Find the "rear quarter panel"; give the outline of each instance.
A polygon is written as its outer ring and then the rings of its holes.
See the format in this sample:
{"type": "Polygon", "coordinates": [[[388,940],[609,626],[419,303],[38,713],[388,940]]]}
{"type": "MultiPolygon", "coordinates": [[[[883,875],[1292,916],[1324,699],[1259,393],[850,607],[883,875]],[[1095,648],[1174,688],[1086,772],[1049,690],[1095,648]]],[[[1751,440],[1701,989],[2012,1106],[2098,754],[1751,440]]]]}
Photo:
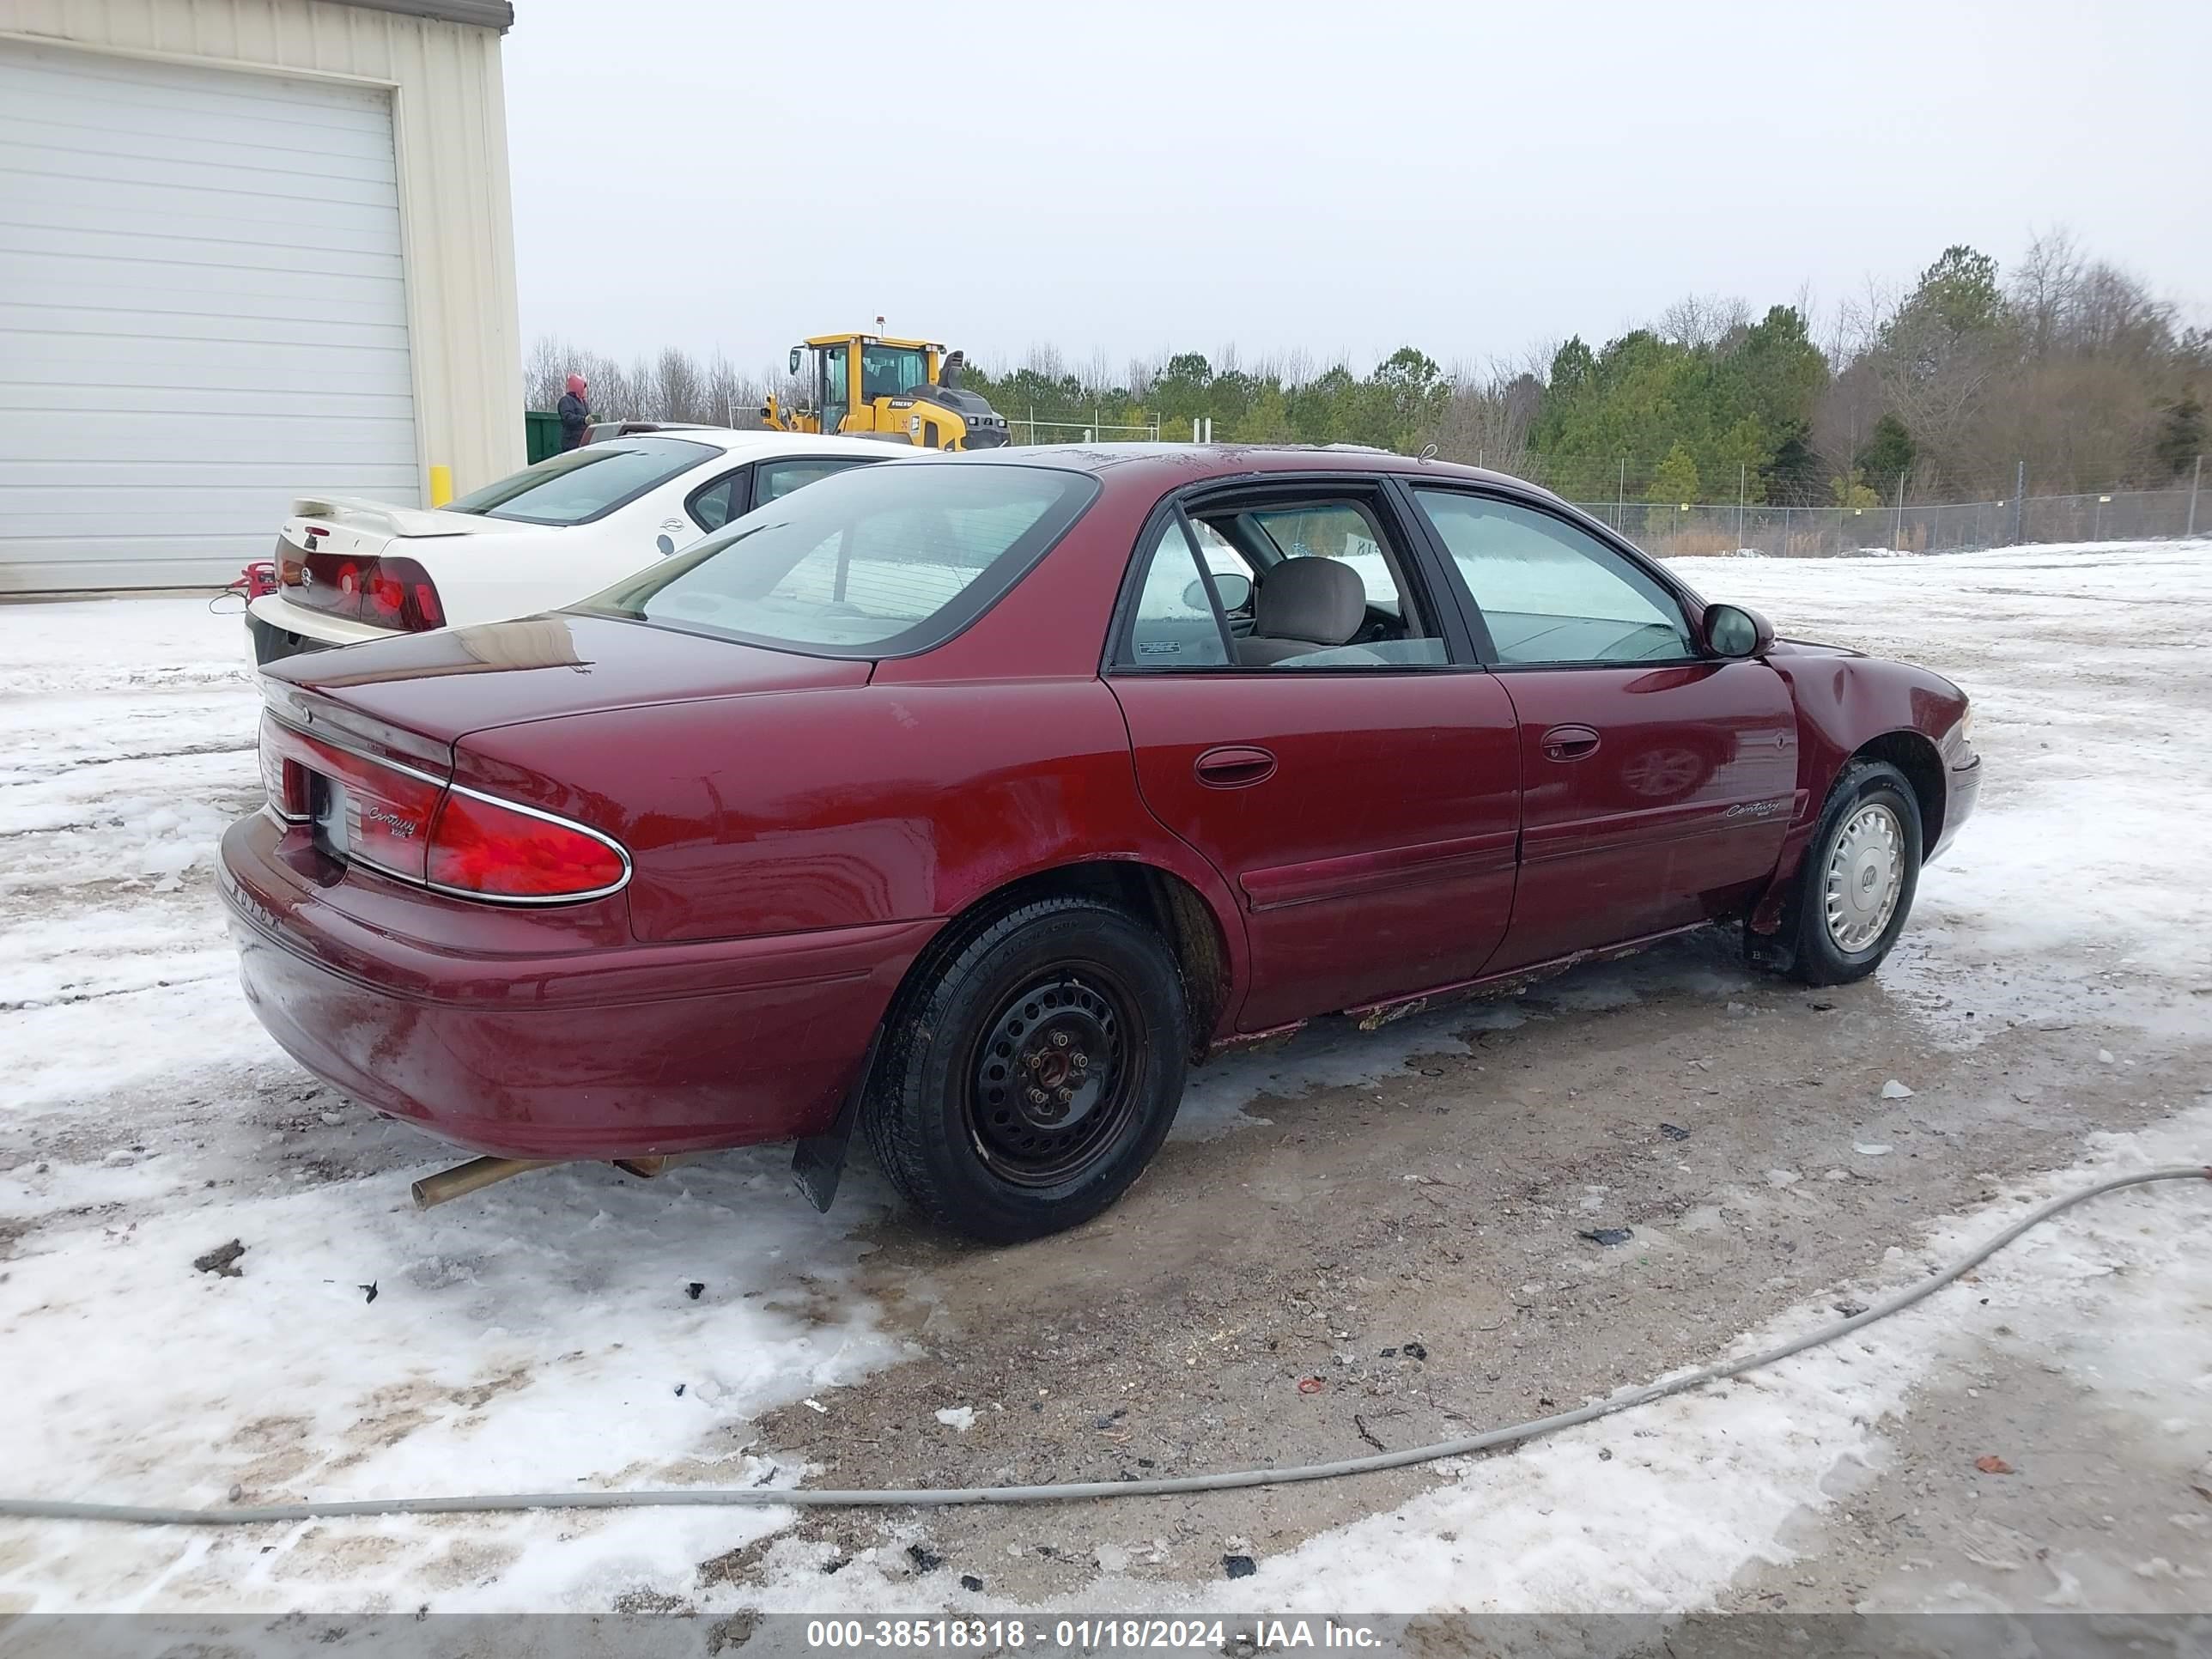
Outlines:
{"type": "Polygon", "coordinates": [[[745,937],[951,916],[1012,880],[1076,862],[1121,859],[1165,868],[1200,890],[1223,925],[1237,986],[1243,984],[1243,939],[1234,905],[1215,873],[1142,808],[1119,704],[1096,675],[1014,681],[874,684],[624,708],[469,733],[455,747],[459,781],[594,824],[623,840],[636,866],[628,892],[635,936],[653,942],[745,937]]]}

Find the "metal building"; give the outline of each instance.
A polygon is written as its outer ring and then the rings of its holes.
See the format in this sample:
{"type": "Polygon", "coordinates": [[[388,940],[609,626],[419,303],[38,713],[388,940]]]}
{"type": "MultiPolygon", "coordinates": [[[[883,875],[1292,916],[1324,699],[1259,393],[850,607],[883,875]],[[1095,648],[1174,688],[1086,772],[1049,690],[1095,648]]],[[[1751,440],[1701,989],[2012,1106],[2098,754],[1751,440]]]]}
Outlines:
{"type": "Polygon", "coordinates": [[[513,9],[499,0],[0,0],[0,592],[228,582],[247,559],[265,556],[294,495],[335,492],[419,506],[488,481],[523,465],[522,390],[500,46],[513,9]]]}

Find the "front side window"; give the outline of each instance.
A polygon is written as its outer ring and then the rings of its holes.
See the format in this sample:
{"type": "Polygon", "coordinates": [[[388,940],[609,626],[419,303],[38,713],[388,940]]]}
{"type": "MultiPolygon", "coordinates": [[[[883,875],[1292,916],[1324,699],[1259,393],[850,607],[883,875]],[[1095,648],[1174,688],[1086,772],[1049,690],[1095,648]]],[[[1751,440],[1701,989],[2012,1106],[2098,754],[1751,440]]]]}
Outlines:
{"type": "Polygon", "coordinates": [[[1633,663],[1687,659],[1696,654],[1680,607],[1664,586],[1627,558],[1575,526],[1531,508],[1451,490],[1417,487],[1413,492],[1441,538],[1487,625],[1499,663],[1505,665],[1633,663]]]}
{"type": "Polygon", "coordinates": [[[450,502],[442,510],[547,526],[564,526],[592,521],[720,454],[716,448],[678,440],[641,436],[588,444],[547,459],[526,470],[450,502]]]}
{"type": "Polygon", "coordinates": [[[1082,474],[1013,465],[859,465],[755,509],[688,551],[582,603],[581,610],[757,643],[836,656],[876,657],[927,649],[951,636],[1010,587],[1079,516],[1098,493],[1096,483],[1082,474]]]}
{"type": "Polygon", "coordinates": [[[862,380],[862,401],[872,401],[879,398],[905,396],[928,384],[926,353],[917,349],[870,343],[861,347],[862,380]]]}

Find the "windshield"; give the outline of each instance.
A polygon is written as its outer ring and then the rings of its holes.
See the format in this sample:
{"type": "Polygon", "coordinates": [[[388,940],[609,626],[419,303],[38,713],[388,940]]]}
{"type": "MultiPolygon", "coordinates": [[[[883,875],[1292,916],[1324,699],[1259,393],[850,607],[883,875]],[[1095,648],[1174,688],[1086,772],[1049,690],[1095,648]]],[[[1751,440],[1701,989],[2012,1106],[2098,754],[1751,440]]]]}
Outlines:
{"type": "Polygon", "coordinates": [[[755,510],[687,551],[585,601],[580,609],[757,643],[840,656],[889,656],[927,649],[951,636],[1010,587],[1091,503],[1098,489],[1085,475],[1022,465],[903,462],[850,470],[755,510]]]}
{"type": "Polygon", "coordinates": [[[542,525],[566,526],[594,520],[721,453],[711,446],[658,437],[632,437],[586,445],[547,459],[523,471],[447,503],[444,510],[542,525]]]}

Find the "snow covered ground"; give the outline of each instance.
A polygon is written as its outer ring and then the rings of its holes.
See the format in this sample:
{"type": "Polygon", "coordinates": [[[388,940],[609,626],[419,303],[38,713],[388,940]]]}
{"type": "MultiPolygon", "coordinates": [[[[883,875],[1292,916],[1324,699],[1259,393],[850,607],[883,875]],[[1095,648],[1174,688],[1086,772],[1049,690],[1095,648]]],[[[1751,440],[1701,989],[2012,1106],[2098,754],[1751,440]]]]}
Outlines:
{"type": "MultiPolygon", "coordinates": [[[[0,606],[0,1490],[144,1503],[806,1480],[752,1432],[762,1413],[812,1399],[843,1429],[842,1389],[909,1358],[931,1334],[931,1285],[869,1272],[886,1194],[864,1175],[828,1218],[790,1196],[783,1152],[729,1155],[644,1184],[602,1169],[550,1171],[423,1216],[407,1206],[406,1182],[449,1157],[323,1091],[269,1044],[242,1006],[210,872],[220,828],[257,802],[253,692],[239,621],[188,599],[0,606]],[[240,1278],[194,1271],[193,1258],[237,1238],[240,1278]]],[[[1752,603],[1791,632],[1926,661],[1972,691],[1989,777],[1979,817],[1923,883],[1914,926],[1882,979],[1951,1044],[2087,1006],[2167,1042],[2200,1039],[2211,1016],[2212,853],[2202,821],[2212,768],[2212,543],[2026,548],[1926,559],[1698,561],[1680,567],[1708,596],[1752,603]]],[[[1876,1462],[1935,1372],[1998,1329],[2087,1376],[2126,1377],[2116,1410],[2212,1455],[2212,1248],[2203,1194],[2171,1188],[2075,1213],[1985,1272],[1979,1287],[1773,1372],[1458,1470],[1407,1503],[1264,1559],[1255,1577],[1200,1591],[1146,1586],[1146,1605],[1635,1611],[1708,1605],[1834,1504],[1838,1470],[1876,1462]],[[1624,1529],[1665,1547],[1624,1555],[1624,1529]]],[[[0,1609],[602,1609],[639,1586],[690,1586],[699,1561],[791,1525],[792,1514],[680,1511],[346,1523],[215,1534],[0,1523],[0,1609]]],[[[1521,1018],[1510,1008],[1408,1020],[1365,1039],[1322,1030],[1199,1074],[1179,1138],[1239,1136],[1267,1119],[1255,1098],[1388,1075],[1521,1018]]],[[[2114,1167],[2212,1157],[2212,1103],[2081,1149],[2079,1168],[2005,1178],[1972,1213],[1900,1215],[1897,1258],[1868,1262],[1861,1298],[2000,1224],[2021,1198],[2114,1167]]],[[[899,1575],[888,1555],[700,1594],[701,1607],[976,1607],[949,1578],[899,1575]]],[[[1638,996],[1637,963],[1571,981],[1561,1005],[1598,1010],[1638,996]]],[[[1840,1284],[1743,1342],[1826,1317],[1840,1284]]],[[[1072,1601],[1126,1606],[1131,1586],[1108,1571],[1072,1601]]]]}

